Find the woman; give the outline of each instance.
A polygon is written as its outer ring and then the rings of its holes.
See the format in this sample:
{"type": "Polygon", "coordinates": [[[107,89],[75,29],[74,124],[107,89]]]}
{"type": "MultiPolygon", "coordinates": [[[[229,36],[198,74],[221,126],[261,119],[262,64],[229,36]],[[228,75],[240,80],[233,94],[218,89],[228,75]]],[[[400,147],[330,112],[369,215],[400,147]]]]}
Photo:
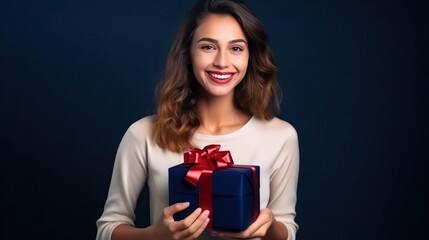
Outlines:
{"type": "Polygon", "coordinates": [[[279,108],[280,94],[279,88],[275,75],[275,66],[268,46],[266,33],[261,23],[240,0],[200,0],[195,4],[182,25],[169,53],[165,77],[158,90],[157,114],[143,118],[130,126],[120,144],[115,162],[111,184],[103,215],[97,222],[98,231],[96,239],[215,239],[219,238],[258,239],[294,239],[298,227],[294,220],[298,174],[299,154],[296,130],[286,122],[274,117],[279,108]],[[222,148],[231,152],[236,164],[260,165],[260,201],[261,211],[255,222],[242,232],[226,232],[206,230],[209,213],[198,208],[186,218],[175,222],[172,215],[187,208],[190,203],[178,203],[168,207],[168,168],[183,162],[183,153],[193,147],[201,148],[210,144],[221,144],[222,148]],[[135,203],[146,181],[149,185],[150,197],[151,226],[144,228],[133,227],[135,203]]]}

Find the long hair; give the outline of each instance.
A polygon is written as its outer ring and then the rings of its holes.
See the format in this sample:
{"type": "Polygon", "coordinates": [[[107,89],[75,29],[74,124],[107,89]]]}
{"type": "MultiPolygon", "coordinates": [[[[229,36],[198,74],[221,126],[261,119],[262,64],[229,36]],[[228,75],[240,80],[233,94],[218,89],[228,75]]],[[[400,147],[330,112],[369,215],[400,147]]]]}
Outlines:
{"type": "Polygon", "coordinates": [[[260,20],[239,0],[198,0],[184,20],[170,49],[163,79],[157,89],[157,111],[153,128],[153,139],[161,148],[176,152],[181,152],[193,147],[191,139],[200,122],[196,109],[197,83],[190,64],[190,48],[195,31],[203,18],[209,14],[226,14],[234,17],[241,27],[247,39],[249,47],[249,62],[246,74],[241,82],[234,90],[234,104],[243,111],[258,118],[266,120],[272,119],[279,110],[281,92],[275,75],[276,68],[272,54],[268,46],[268,36],[260,20]]]}

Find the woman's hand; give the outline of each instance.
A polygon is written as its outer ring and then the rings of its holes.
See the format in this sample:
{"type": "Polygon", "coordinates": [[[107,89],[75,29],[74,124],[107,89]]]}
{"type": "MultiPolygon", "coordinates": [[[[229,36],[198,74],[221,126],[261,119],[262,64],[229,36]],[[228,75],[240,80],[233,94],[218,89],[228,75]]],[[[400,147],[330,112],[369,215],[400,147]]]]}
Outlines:
{"type": "Polygon", "coordinates": [[[274,216],[270,209],[266,208],[261,210],[259,215],[255,222],[251,224],[248,228],[240,232],[215,231],[211,231],[213,236],[221,237],[227,239],[261,239],[266,236],[268,230],[271,226],[275,220],[274,216]]]}
{"type": "Polygon", "coordinates": [[[189,203],[177,203],[170,206],[164,208],[163,214],[157,222],[153,226],[153,235],[154,239],[184,239],[189,240],[197,238],[205,229],[210,219],[208,218],[209,214],[208,210],[202,212],[201,208],[198,208],[186,218],[180,221],[174,221],[173,216],[174,214],[183,210],[189,207],[189,203]]]}

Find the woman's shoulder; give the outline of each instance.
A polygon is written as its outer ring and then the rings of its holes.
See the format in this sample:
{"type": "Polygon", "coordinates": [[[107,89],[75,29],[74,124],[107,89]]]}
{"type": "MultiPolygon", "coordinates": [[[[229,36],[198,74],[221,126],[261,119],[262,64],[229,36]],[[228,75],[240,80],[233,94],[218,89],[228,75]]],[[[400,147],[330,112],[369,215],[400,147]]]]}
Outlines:
{"type": "Polygon", "coordinates": [[[155,115],[148,115],[136,121],[129,126],[128,131],[129,132],[136,136],[143,136],[151,133],[154,120],[155,120],[155,115]]]}
{"type": "Polygon", "coordinates": [[[269,120],[264,120],[257,118],[254,119],[254,126],[262,131],[268,131],[272,133],[275,133],[283,135],[285,134],[291,136],[289,135],[296,136],[297,132],[293,125],[287,121],[279,118],[275,117],[269,120]]]}
{"type": "Polygon", "coordinates": [[[147,115],[149,116],[145,116],[139,119],[133,123],[132,123],[130,127],[132,128],[136,128],[143,127],[152,126],[155,119],[155,115],[147,115]]]}

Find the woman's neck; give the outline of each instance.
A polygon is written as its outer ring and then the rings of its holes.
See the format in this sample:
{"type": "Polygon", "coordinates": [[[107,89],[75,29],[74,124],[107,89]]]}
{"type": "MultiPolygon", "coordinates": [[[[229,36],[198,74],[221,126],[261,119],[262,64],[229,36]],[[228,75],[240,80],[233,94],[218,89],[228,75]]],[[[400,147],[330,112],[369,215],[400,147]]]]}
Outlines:
{"type": "Polygon", "coordinates": [[[198,99],[197,104],[197,109],[199,117],[201,122],[199,127],[197,128],[197,132],[204,134],[213,135],[217,135],[226,134],[237,130],[241,128],[249,120],[251,116],[237,108],[233,102],[233,96],[223,96],[225,97],[204,98],[198,99]]]}

